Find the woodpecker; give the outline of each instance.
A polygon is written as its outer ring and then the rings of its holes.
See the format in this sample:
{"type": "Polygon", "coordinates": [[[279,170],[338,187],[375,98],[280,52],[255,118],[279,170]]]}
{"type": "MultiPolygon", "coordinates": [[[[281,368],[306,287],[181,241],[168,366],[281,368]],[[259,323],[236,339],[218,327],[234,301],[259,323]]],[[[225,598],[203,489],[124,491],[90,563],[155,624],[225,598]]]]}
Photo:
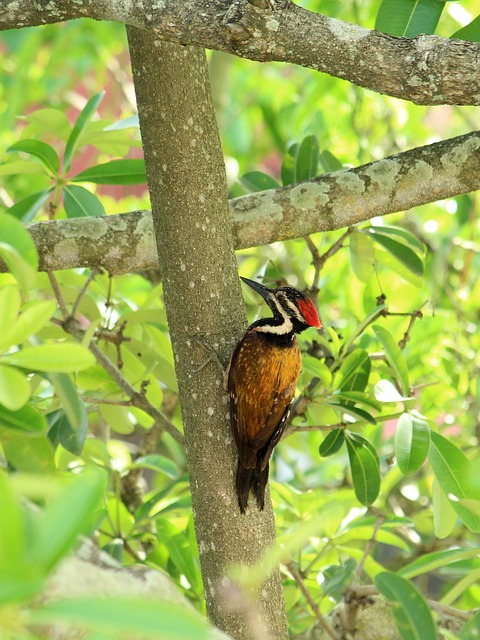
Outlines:
{"type": "Polygon", "coordinates": [[[296,289],[286,286],[270,289],[259,283],[243,277],[245,283],[262,296],[273,314],[273,317],[262,318],[251,324],[236,346],[225,374],[225,387],[229,396],[231,425],[238,453],[238,462],[236,478],[236,490],[241,513],[245,513],[251,488],[261,511],[264,507],[264,497],[269,471],[269,461],[274,448],[281,439],[293,400],[301,365],[301,357],[296,335],[310,327],[321,328],[321,323],[315,306],[307,296],[296,289]]]}

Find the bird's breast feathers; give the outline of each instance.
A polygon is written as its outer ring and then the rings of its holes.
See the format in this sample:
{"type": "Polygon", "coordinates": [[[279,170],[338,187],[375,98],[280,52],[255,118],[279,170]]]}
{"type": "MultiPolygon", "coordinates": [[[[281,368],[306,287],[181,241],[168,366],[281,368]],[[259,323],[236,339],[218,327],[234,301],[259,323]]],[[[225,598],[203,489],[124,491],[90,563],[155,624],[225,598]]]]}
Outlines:
{"type": "Polygon", "coordinates": [[[286,410],[292,402],[301,365],[300,351],[295,337],[288,347],[275,345],[253,330],[246,334],[238,346],[229,376],[229,390],[233,403],[232,409],[235,413],[235,420],[237,427],[237,437],[242,441],[253,444],[264,427],[268,425],[267,431],[274,430],[286,410]]]}

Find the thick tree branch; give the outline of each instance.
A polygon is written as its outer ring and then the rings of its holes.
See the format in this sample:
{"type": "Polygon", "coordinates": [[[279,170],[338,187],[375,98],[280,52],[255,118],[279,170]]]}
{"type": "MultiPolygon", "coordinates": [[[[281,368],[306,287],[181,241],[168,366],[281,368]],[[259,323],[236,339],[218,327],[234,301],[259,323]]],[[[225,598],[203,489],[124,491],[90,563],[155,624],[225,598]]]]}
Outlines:
{"type": "Polygon", "coordinates": [[[150,0],[123,2],[116,0],[84,0],[78,3],[67,0],[52,0],[42,3],[29,0],[0,0],[0,30],[58,22],[81,17],[117,21],[153,32],[158,39],[187,44],[194,44],[257,61],[284,61],[315,69],[378,92],[426,105],[445,104],[480,105],[480,43],[422,35],[412,39],[394,37],[308,11],[287,0],[276,0],[262,10],[249,0],[169,0],[161,2],[150,0]]]}
{"type": "MultiPolygon", "coordinates": [[[[329,174],[295,185],[245,196],[230,201],[236,249],[251,247],[349,226],[372,218],[480,189],[480,131],[411,150],[366,165],[329,174]]],[[[40,269],[49,271],[79,267],[99,267],[115,274],[156,267],[157,263],[151,215],[149,211],[136,211],[131,213],[100,218],[84,218],[32,224],[30,228],[40,256],[40,269]]],[[[7,269],[0,262],[0,271],[7,269]]]]}

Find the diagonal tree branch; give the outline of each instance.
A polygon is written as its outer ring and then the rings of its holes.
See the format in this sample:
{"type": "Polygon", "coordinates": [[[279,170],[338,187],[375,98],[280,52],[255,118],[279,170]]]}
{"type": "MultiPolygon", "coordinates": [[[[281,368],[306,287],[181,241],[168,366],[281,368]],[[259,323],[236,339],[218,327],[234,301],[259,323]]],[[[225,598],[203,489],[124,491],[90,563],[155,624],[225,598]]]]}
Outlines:
{"type": "Polygon", "coordinates": [[[53,0],[43,2],[0,0],[0,30],[52,23],[83,17],[116,21],[150,31],[159,39],[186,44],[194,44],[257,61],[284,61],[321,71],[375,91],[425,105],[449,104],[480,105],[479,43],[422,35],[412,39],[395,37],[305,10],[289,0],[171,0],[160,2],[149,0],[122,2],[115,0],[53,0]]]}
{"type": "MultiPolygon", "coordinates": [[[[240,197],[230,201],[230,209],[233,220],[234,240],[236,250],[349,226],[380,216],[480,189],[480,131],[469,134],[400,153],[379,161],[329,174],[295,185],[240,197]]],[[[96,218],[90,217],[32,224],[30,228],[39,253],[41,270],[55,270],[79,267],[99,267],[115,274],[157,267],[152,220],[150,211],[136,211],[126,214],[96,218]]],[[[6,271],[6,266],[0,262],[0,271],[6,271]]]]}

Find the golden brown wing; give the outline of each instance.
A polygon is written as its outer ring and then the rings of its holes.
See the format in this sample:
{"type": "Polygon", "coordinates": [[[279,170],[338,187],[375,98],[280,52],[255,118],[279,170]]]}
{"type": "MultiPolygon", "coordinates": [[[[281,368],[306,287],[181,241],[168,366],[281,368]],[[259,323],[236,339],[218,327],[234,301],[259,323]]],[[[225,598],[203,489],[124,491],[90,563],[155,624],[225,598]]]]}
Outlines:
{"type": "Polygon", "coordinates": [[[232,427],[241,463],[245,468],[255,468],[258,463],[258,452],[261,452],[263,469],[266,465],[274,447],[280,438],[293,397],[301,365],[299,348],[295,338],[286,346],[277,345],[260,332],[251,329],[244,335],[233,354],[229,372],[227,388],[230,396],[230,407],[232,427]]]}

